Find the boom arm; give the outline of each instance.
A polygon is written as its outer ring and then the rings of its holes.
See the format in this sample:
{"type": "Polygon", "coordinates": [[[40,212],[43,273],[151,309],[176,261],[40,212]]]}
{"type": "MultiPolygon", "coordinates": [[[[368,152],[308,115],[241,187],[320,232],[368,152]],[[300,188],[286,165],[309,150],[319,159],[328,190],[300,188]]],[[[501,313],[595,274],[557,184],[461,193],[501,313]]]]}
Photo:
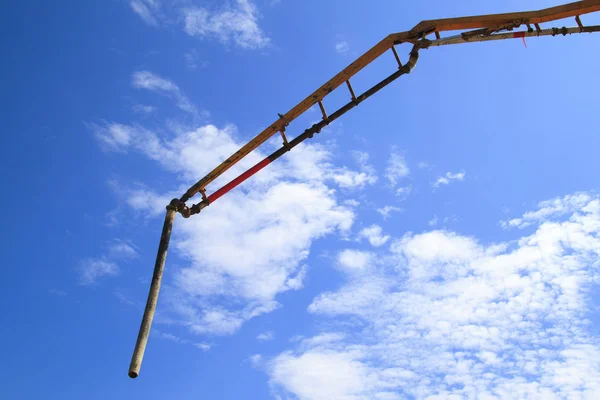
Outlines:
{"type": "Polygon", "coordinates": [[[173,199],[168,206],[149,295],[129,371],[129,376],[133,378],[138,376],[157,302],[174,215],[178,212],[185,218],[198,213],[203,209],[306,139],[311,138],[323,128],[402,75],[410,73],[419,58],[419,50],[443,45],[538,36],[551,36],[584,33],[600,32],[600,26],[583,26],[579,16],[584,14],[600,11],[600,0],[585,0],[537,11],[498,14],[422,21],[409,31],[391,34],[386,37],[286,113],[280,114],[278,119],[186,191],[180,199],[173,199]],[[206,187],[235,164],[278,132],[284,140],[282,147],[224,186],[207,196],[206,187]],[[366,66],[388,51],[390,49],[398,64],[398,70],[359,96],[355,95],[350,79],[366,66]],[[315,104],[319,105],[323,118],[292,140],[288,141],[284,131],[288,125],[315,104]],[[347,85],[352,100],[328,116],[323,105],[323,99],[330,93],[344,83],[347,85]],[[575,16],[576,27],[542,29],[539,24],[575,16]],[[394,46],[407,42],[413,45],[409,60],[403,65],[394,46]],[[201,193],[203,200],[189,208],[185,203],[197,193],[201,193]],[[440,31],[463,31],[457,35],[441,38],[440,31]],[[510,32],[524,25],[528,29],[523,31],[510,32]],[[431,34],[435,35],[435,39],[427,39],[431,34]]]}

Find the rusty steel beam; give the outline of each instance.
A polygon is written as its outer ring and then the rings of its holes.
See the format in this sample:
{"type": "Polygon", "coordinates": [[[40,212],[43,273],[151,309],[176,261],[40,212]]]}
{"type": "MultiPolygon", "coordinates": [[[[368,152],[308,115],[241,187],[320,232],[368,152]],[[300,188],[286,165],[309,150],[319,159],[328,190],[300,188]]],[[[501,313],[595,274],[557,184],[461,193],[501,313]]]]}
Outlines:
{"type": "Polygon", "coordinates": [[[492,29],[508,25],[517,27],[524,23],[537,24],[554,20],[600,11],[600,0],[584,0],[565,5],[534,11],[485,15],[422,21],[409,31],[389,35],[374,46],[352,63],[278,119],[196,183],[181,197],[181,201],[185,202],[207,186],[231,167],[275,134],[285,129],[287,125],[338,87],[380,56],[394,45],[406,42],[414,42],[430,33],[453,30],[463,30],[481,28],[487,28],[492,29]]]}
{"type": "Polygon", "coordinates": [[[544,9],[536,11],[496,14],[466,17],[440,19],[436,20],[426,20],[421,22],[409,31],[397,34],[400,38],[407,34],[411,37],[425,32],[430,33],[435,32],[484,28],[504,25],[516,21],[522,21],[521,24],[537,24],[576,16],[593,12],[600,11],[600,0],[584,0],[563,5],[544,9]]]}

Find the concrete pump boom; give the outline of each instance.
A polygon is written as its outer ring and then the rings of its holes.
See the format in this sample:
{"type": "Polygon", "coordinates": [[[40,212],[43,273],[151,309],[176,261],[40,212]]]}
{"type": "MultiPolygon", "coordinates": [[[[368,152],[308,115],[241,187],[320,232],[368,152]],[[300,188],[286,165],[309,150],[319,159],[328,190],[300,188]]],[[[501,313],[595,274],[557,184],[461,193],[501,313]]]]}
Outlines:
{"type": "Polygon", "coordinates": [[[584,0],[559,6],[536,11],[498,14],[422,21],[409,31],[391,34],[386,37],[286,113],[280,114],[278,119],[191,187],[178,199],[173,199],[167,209],[148,298],[129,370],[129,376],[134,379],[138,376],[156,307],[174,218],[178,211],[186,219],[203,209],[306,139],[311,138],[322,129],[402,75],[409,74],[418,61],[420,50],[438,46],[465,43],[518,38],[600,32],[600,26],[583,26],[579,15],[600,11],[600,0],[584,0]],[[206,187],[235,164],[277,133],[281,134],[283,141],[282,147],[224,186],[207,196],[206,187]],[[349,79],[389,50],[398,63],[398,70],[362,94],[356,96],[349,79]],[[288,125],[315,104],[319,106],[323,119],[288,142],[285,132],[288,125]],[[346,84],[351,100],[339,109],[328,115],[323,104],[323,99],[342,84],[346,84]],[[574,17],[577,27],[543,28],[539,24],[574,17]],[[408,42],[413,45],[408,61],[403,65],[394,46],[408,42]],[[199,192],[203,200],[190,207],[184,204],[199,192]],[[464,31],[456,35],[442,38],[440,33],[446,31],[464,31]],[[525,25],[526,30],[512,31],[525,25]],[[429,40],[428,35],[435,35],[429,40]]]}

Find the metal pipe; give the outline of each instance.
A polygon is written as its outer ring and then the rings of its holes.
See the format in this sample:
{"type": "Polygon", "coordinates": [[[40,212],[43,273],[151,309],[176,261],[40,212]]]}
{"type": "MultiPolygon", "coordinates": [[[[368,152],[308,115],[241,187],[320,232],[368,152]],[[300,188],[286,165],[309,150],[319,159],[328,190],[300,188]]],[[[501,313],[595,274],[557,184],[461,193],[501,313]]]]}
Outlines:
{"type": "Polygon", "coordinates": [[[130,365],[128,374],[130,378],[136,378],[139,374],[140,369],[154,316],[156,308],[169,244],[173,223],[177,210],[177,204],[180,200],[173,200],[167,208],[153,275],[146,305],[144,313],[130,365]]]}
{"type": "Polygon", "coordinates": [[[204,208],[211,204],[222,196],[242,183],[290,150],[308,138],[312,138],[315,133],[319,133],[321,129],[328,125],[359,104],[404,74],[409,74],[416,64],[418,60],[421,43],[413,45],[408,62],[392,74],[374,86],[355,98],[352,90],[353,100],[326,117],[326,113],[322,120],[306,130],[288,143],[284,143],[282,147],[216,191],[203,201],[192,206],[190,211],[190,215],[198,214],[204,208]]]}
{"type": "Polygon", "coordinates": [[[437,40],[432,40],[428,43],[428,47],[441,46],[446,45],[466,43],[499,40],[528,37],[551,36],[585,33],[600,32],[600,26],[589,26],[581,28],[577,27],[567,28],[553,28],[538,30],[540,31],[535,30],[530,32],[526,31],[511,32],[505,33],[498,33],[485,36],[466,36],[462,34],[448,37],[437,40]]]}

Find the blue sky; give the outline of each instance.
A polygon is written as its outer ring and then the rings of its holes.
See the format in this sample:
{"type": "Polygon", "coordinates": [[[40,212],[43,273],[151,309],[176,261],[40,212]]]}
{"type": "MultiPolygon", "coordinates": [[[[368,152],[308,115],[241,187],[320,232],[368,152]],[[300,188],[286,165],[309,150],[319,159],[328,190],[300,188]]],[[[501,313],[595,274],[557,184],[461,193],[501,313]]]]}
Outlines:
{"type": "MultiPolygon", "coordinates": [[[[389,33],[407,30],[423,19],[522,10],[520,1],[410,3],[266,0],[218,2],[190,0],[116,0],[99,3],[75,1],[2,4],[0,15],[3,28],[2,102],[4,127],[2,150],[5,270],[1,295],[2,397],[7,398],[97,399],[116,398],[297,399],[596,398],[600,397],[599,300],[597,295],[600,218],[597,95],[598,39],[595,35],[529,39],[527,49],[520,40],[424,49],[416,68],[195,217],[176,220],[157,314],[139,379],[129,380],[127,372],[151,277],[165,205],[274,120],[389,33]]],[[[355,92],[362,92],[397,68],[390,53],[353,78],[355,92]]],[[[209,192],[281,145],[277,136],[209,187],[209,192]]],[[[309,110],[288,128],[291,137],[321,118],[318,109],[309,110]]],[[[324,105],[331,112],[349,100],[344,87],[327,98],[324,105]]],[[[528,1],[530,10],[558,5],[558,1],[528,1]]],[[[600,24],[600,16],[582,16],[584,24],[600,24]]],[[[405,60],[411,48],[398,48],[405,60]]]]}

